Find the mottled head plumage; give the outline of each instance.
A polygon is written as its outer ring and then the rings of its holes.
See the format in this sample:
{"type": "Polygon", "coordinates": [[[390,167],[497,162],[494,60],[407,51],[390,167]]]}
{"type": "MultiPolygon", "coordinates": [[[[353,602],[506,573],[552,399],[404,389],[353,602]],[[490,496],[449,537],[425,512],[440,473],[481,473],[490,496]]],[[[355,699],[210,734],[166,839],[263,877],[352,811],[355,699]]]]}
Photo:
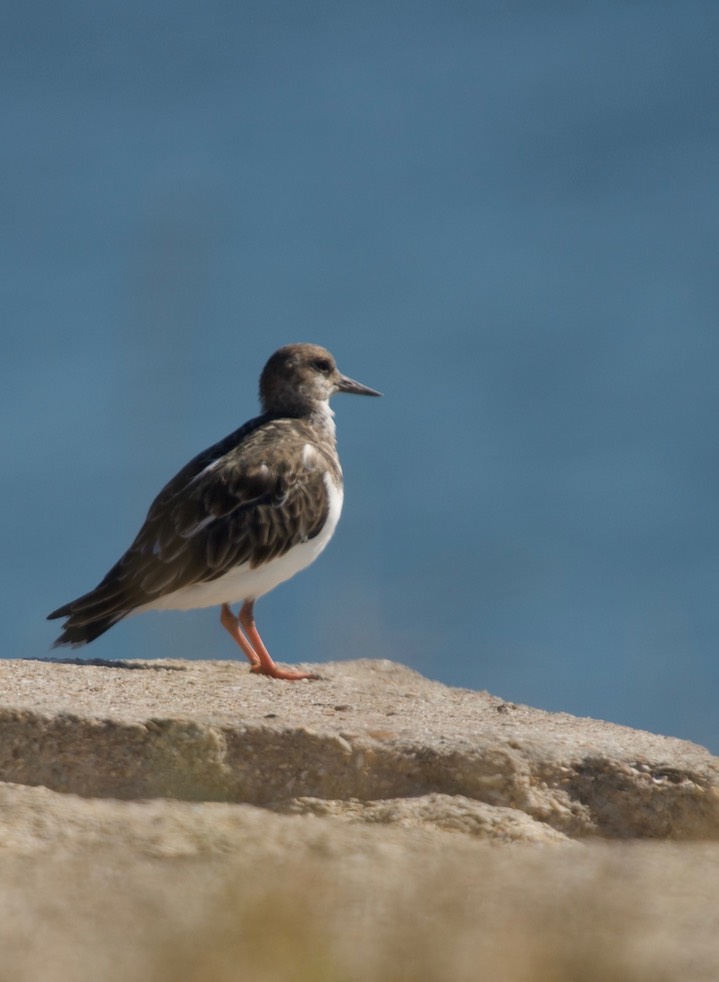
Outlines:
{"type": "Polygon", "coordinates": [[[339,392],[378,396],[380,393],[341,374],[331,353],[322,346],[304,343],[287,345],[277,350],[269,359],[260,377],[260,400],[264,411],[301,415],[324,409],[332,395],[339,392]]]}

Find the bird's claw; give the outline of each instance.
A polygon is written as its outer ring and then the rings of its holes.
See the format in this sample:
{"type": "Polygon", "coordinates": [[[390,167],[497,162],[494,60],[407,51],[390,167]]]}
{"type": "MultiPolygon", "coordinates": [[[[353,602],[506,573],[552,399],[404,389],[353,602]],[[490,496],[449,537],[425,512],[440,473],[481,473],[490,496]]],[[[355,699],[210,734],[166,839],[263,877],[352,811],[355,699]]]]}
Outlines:
{"type": "Polygon", "coordinates": [[[288,670],[283,669],[276,665],[268,666],[257,664],[250,667],[251,674],[260,674],[269,677],[281,680],[293,681],[302,680],[320,680],[323,678],[316,673],[288,670]]]}

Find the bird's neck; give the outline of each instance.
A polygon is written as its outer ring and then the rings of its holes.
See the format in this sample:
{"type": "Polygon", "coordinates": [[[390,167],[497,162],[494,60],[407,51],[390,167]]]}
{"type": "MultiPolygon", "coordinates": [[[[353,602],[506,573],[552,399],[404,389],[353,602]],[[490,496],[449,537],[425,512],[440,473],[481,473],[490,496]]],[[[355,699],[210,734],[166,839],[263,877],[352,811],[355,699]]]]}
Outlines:
{"type": "Polygon", "coordinates": [[[333,411],[330,407],[329,401],[288,400],[284,399],[280,405],[265,404],[262,411],[270,417],[279,418],[288,417],[307,421],[325,439],[329,439],[334,446],[336,442],[336,430],[333,411]]]}
{"type": "Polygon", "coordinates": [[[329,437],[334,445],[336,441],[336,428],[334,420],[334,413],[327,401],[315,402],[310,412],[309,417],[315,426],[321,429],[326,436],[329,437]]]}

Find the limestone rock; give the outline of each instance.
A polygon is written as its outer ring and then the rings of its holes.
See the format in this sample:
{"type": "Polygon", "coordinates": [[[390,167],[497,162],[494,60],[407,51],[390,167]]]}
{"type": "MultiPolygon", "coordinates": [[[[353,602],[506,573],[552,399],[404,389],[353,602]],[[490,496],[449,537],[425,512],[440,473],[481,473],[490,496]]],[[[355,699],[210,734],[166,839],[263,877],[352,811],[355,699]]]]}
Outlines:
{"type": "Polygon", "coordinates": [[[250,675],[242,663],[154,662],[92,663],[73,660],[62,662],[0,661],[0,780],[84,796],[123,799],[163,798],[252,804],[278,811],[319,811],[316,802],[334,802],[335,813],[364,820],[415,822],[501,837],[535,839],[543,829],[547,838],[588,836],[693,839],[719,837],[719,765],[706,750],[687,742],[598,721],[508,704],[486,693],[449,688],[393,663],[367,661],[322,665],[323,680],[289,684],[250,675]],[[461,800],[464,818],[455,816],[461,800]],[[354,802],[386,804],[359,807],[354,802]]]}
{"type": "Polygon", "coordinates": [[[308,979],[366,982],[500,979],[504,982],[599,982],[610,978],[638,982],[712,982],[719,977],[719,772],[716,758],[691,743],[595,721],[508,704],[485,693],[448,688],[390,662],[365,661],[318,666],[324,680],[289,684],[255,677],[240,663],[130,661],[118,664],[71,661],[0,661],[0,978],[20,982],[123,982],[130,977],[152,982],[297,982],[308,979]]]}

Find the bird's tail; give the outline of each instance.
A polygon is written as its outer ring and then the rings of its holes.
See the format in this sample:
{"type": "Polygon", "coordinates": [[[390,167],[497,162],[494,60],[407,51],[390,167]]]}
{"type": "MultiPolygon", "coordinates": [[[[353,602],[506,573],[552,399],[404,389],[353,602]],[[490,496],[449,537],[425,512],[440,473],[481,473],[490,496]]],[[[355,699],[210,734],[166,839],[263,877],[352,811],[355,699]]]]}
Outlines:
{"type": "Polygon", "coordinates": [[[48,620],[64,617],[68,618],[63,626],[63,631],[53,644],[53,648],[62,646],[79,647],[94,640],[129,613],[130,607],[125,603],[121,592],[101,584],[96,589],[60,607],[48,615],[48,620]]]}

